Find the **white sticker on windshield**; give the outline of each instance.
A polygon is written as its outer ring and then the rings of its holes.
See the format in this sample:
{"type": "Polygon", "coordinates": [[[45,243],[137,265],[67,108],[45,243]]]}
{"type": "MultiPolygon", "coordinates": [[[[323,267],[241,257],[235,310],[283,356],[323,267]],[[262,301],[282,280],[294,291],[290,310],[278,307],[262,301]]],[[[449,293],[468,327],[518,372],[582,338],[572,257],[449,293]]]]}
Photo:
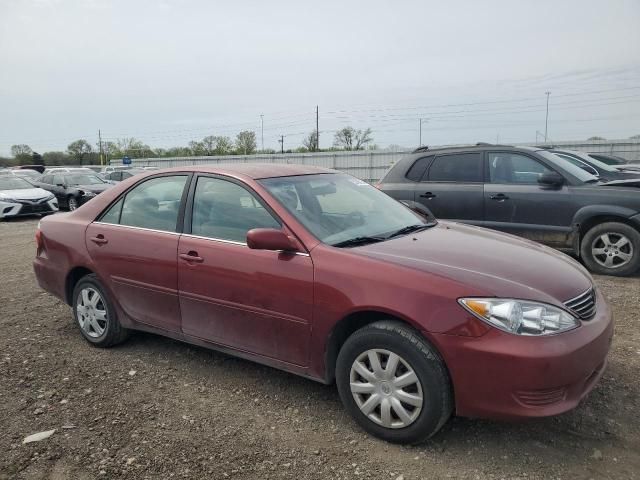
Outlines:
{"type": "Polygon", "coordinates": [[[349,181],[359,186],[365,186],[369,185],[369,184],[361,180],[354,177],[349,177],[349,181]]]}

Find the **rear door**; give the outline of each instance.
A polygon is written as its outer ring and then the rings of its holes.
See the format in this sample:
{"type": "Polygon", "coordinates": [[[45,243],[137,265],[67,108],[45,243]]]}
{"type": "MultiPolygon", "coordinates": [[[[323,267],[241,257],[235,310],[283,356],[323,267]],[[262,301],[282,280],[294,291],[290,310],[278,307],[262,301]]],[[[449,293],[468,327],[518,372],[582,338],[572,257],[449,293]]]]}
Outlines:
{"type": "Polygon", "coordinates": [[[420,183],[416,185],[415,201],[421,203],[431,211],[436,218],[456,220],[473,224],[483,224],[483,183],[484,177],[483,156],[482,152],[470,152],[468,153],[454,153],[437,155],[426,170],[420,183]]]}
{"type": "Polygon", "coordinates": [[[571,246],[571,223],[575,209],[567,185],[555,188],[540,185],[537,181],[540,175],[551,171],[549,167],[531,156],[513,152],[487,152],[487,181],[484,192],[486,227],[518,235],[553,246],[571,246]]]}
{"type": "Polygon", "coordinates": [[[89,225],[86,231],[86,245],[97,268],[97,274],[112,289],[115,298],[126,314],[135,321],[171,332],[180,332],[180,314],[177,290],[177,269],[178,227],[189,176],[184,174],[153,177],[138,184],[117,200],[102,216],[99,220],[89,225]]]}
{"type": "Polygon", "coordinates": [[[178,279],[183,332],[225,346],[301,366],[306,366],[313,305],[313,267],[310,255],[251,249],[246,244],[246,233],[253,228],[285,228],[255,193],[242,184],[225,178],[200,175],[192,191],[193,202],[185,218],[185,232],[180,239],[178,251],[178,279]]]}

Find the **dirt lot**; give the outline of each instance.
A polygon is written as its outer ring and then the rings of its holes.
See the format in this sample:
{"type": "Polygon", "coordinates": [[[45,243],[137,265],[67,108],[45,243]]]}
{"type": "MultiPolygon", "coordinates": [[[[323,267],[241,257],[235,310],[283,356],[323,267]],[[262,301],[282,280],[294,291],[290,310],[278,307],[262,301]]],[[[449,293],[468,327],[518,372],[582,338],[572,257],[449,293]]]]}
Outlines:
{"type": "Polygon", "coordinates": [[[467,478],[471,479],[640,478],[640,321],[637,314],[640,303],[640,279],[596,278],[614,308],[617,324],[609,368],[598,387],[577,410],[559,417],[514,424],[454,418],[429,443],[415,447],[393,446],[367,436],[343,412],[335,388],[221,354],[147,334],[136,334],[125,345],[109,350],[94,349],[82,339],[72,322],[69,306],[38,290],[30,264],[35,250],[33,238],[37,220],[0,222],[0,478],[50,479],[119,478],[273,478],[318,479],[329,478],[410,479],[467,478]],[[50,439],[23,445],[24,436],[56,428],[50,439]]]}

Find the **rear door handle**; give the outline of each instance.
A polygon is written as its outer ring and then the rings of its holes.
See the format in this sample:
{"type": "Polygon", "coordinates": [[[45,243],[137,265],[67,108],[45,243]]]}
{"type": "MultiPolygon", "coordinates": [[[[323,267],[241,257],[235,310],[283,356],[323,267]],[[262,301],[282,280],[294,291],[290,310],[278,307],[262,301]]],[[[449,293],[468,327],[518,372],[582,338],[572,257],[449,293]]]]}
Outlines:
{"type": "Polygon", "coordinates": [[[506,195],[502,193],[498,193],[500,194],[492,195],[491,194],[490,199],[499,201],[503,201],[508,199],[510,198],[506,195]]]}
{"type": "Polygon", "coordinates": [[[194,251],[190,251],[187,253],[181,253],[177,256],[182,259],[188,262],[201,263],[205,260],[204,259],[198,255],[198,253],[194,251]]]}
{"type": "Polygon", "coordinates": [[[420,197],[428,199],[431,199],[436,197],[436,195],[431,192],[427,192],[425,193],[420,195],[420,197]]]}
{"type": "Polygon", "coordinates": [[[95,243],[99,245],[106,244],[108,243],[108,241],[102,234],[98,234],[98,235],[94,237],[90,237],[90,240],[95,243]]]}

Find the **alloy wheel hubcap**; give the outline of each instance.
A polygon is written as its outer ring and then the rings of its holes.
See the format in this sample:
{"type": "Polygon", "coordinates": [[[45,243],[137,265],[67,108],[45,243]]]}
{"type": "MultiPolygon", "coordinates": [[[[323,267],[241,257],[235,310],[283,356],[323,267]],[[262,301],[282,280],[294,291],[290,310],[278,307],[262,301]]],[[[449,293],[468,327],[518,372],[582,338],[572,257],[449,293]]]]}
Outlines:
{"type": "Polygon", "coordinates": [[[70,198],[68,203],[69,209],[70,210],[75,210],[77,207],[77,202],[74,198],[70,198]]]}
{"type": "Polygon", "coordinates": [[[99,293],[94,289],[90,287],[82,289],[78,298],[76,306],[77,318],[80,328],[89,336],[93,338],[97,338],[103,335],[107,327],[107,315],[105,303],[99,293]]]}
{"type": "Polygon", "coordinates": [[[350,389],[357,406],[372,421],[384,427],[396,429],[407,427],[417,419],[423,407],[424,400],[421,384],[415,372],[408,362],[397,354],[385,349],[371,349],[360,354],[353,363],[350,372],[350,389]]]}
{"type": "Polygon", "coordinates": [[[610,232],[601,235],[594,240],[591,247],[592,255],[597,263],[607,268],[613,269],[621,267],[625,265],[631,261],[634,254],[633,245],[629,239],[623,234],[610,232]]]}

